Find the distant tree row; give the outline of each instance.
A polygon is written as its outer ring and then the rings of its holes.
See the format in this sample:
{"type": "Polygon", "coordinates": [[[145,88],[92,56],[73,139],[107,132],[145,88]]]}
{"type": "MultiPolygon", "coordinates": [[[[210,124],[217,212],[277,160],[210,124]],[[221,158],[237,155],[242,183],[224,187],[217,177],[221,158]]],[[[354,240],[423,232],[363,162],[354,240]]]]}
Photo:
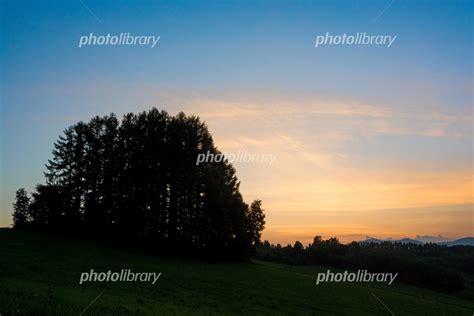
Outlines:
{"type": "Polygon", "coordinates": [[[46,165],[46,183],[38,185],[30,197],[24,189],[18,189],[13,213],[14,227],[34,227],[56,230],[78,231],[92,235],[115,236],[132,239],[145,239],[169,247],[186,247],[192,249],[218,250],[240,256],[248,254],[259,241],[265,222],[261,201],[254,201],[249,207],[243,200],[239,190],[239,183],[232,165],[226,161],[200,164],[196,165],[197,155],[208,151],[215,154],[219,153],[206,126],[197,116],[187,116],[183,113],[174,116],[154,108],[150,111],[137,114],[129,113],[120,121],[113,115],[92,118],[88,123],[80,122],[66,129],[54,145],[53,157],[46,165]]]}
{"type": "Polygon", "coordinates": [[[258,259],[294,265],[319,265],[347,269],[364,269],[374,272],[387,272],[398,273],[397,280],[403,282],[442,291],[456,291],[473,285],[463,279],[463,275],[470,275],[469,279],[474,277],[474,247],[466,246],[449,247],[435,244],[408,244],[385,242],[379,244],[373,243],[363,243],[353,242],[347,245],[339,243],[338,239],[334,238],[323,240],[320,236],[316,236],[311,244],[304,246],[299,240],[293,245],[280,246],[280,244],[274,245],[266,241],[257,245],[256,255],[258,259]]]}

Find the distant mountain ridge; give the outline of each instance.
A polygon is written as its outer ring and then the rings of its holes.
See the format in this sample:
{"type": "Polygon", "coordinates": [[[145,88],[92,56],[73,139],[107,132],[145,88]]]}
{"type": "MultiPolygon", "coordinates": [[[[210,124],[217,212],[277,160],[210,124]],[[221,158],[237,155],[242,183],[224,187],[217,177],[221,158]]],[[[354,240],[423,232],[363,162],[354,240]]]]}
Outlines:
{"type": "Polygon", "coordinates": [[[441,244],[449,246],[459,246],[461,245],[474,246],[474,237],[465,237],[453,241],[443,242],[437,243],[440,244],[441,244]]]}
{"type": "Polygon", "coordinates": [[[424,235],[417,235],[415,239],[416,240],[418,240],[424,243],[434,243],[445,242],[449,242],[453,240],[454,239],[446,238],[440,235],[436,236],[424,235]]]}
{"type": "MultiPolygon", "coordinates": [[[[415,244],[419,245],[421,244],[430,243],[428,242],[423,242],[419,240],[408,238],[403,238],[398,240],[386,239],[380,239],[372,238],[368,237],[366,240],[360,241],[358,242],[361,243],[377,243],[388,242],[406,244],[415,244]]],[[[454,246],[474,246],[474,237],[465,237],[459,239],[448,241],[435,242],[431,242],[432,243],[440,245],[445,245],[449,247],[454,246]]]]}

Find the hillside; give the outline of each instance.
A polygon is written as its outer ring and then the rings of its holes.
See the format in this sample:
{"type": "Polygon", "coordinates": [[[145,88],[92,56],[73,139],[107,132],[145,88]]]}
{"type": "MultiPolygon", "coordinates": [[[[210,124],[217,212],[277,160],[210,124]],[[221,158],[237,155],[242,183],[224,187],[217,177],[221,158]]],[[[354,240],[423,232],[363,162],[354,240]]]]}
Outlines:
{"type": "Polygon", "coordinates": [[[227,262],[215,263],[181,259],[160,255],[145,254],[136,250],[87,241],[55,234],[47,234],[0,229],[0,315],[78,315],[86,309],[83,315],[181,315],[185,314],[210,315],[265,314],[269,315],[290,314],[390,315],[379,299],[396,315],[471,315],[474,308],[474,303],[459,298],[396,283],[390,287],[342,283],[315,285],[315,272],[324,270],[324,267],[295,267],[255,261],[251,263],[233,263],[227,262]],[[144,282],[101,282],[79,284],[80,274],[91,269],[98,271],[129,269],[138,272],[161,272],[162,276],[154,285],[144,282]]]}
{"type": "Polygon", "coordinates": [[[474,246],[474,237],[466,237],[464,238],[458,239],[453,241],[445,242],[441,242],[438,244],[447,245],[448,247],[455,246],[474,246]]]}

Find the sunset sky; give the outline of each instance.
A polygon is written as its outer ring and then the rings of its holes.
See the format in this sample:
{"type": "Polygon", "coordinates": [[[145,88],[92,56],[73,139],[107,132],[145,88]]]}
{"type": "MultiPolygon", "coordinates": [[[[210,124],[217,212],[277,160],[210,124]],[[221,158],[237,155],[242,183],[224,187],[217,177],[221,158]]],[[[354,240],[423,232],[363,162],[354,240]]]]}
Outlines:
{"type": "Polygon", "coordinates": [[[209,1],[194,2],[188,1],[136,4],[131,1],[69,1],[43,7],[41,1],[6,1],[1,19],[1,113],[0,226],[10,226],[14,191],[22,186],[31,191],[43,178],[44,165],[51,156],[52,145],[67,126],[96,115],[117,114],[147,110],[154,106],[174,114],[180,111],[200,116],[207,124],[219,149],[229,154],[241,151],[278,155],[273,164],[235,163],[244,200],[262,199],[268,220],[263,238],[282,243],[298,240],[307,243],[316,235],[339,237],[344,242],[363,239],[367,236],[382,238],[414,237],[418,235],[441,235],[450,239],[474,235],[473,120],[472,1],[389,1],[327,1],[247,1],[236,3],[209,1]],[[397,35],[392,47],[334,45],[315,48],[315,37],[327,33],[336,34],[364,32],[371,35],[397,35]],[[116,35],[122,33],[161,37],[156,47],[87,46],[78,49],[79,37],[91,33],[116,35]]]}

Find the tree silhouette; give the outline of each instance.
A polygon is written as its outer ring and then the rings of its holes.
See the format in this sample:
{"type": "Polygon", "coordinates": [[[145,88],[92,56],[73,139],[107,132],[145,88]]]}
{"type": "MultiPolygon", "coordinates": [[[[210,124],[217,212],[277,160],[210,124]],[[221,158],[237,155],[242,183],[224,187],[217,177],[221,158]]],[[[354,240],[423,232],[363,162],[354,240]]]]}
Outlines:
{"type": "Polygon", "coordinates": [[[114,236],[118,238],[143,239],[168,248],[182,248],[200,250],[218,251],[244,257],[260,240],[261,232],[264,228],[264,216],[260,201],[254,201],[249,208],[244,202],[239,191],[239,183],[232,165],[226,161],[196,164],[198,154],[207,153],[219,154],[206,125],[196,116],[187,116],[183,113],[173,116],[154,108],[147,112],[126,114],[120,123],[114,114],[92,118],[88,123],[80,122],[66,129],[54,145],[53,157],[46,165],[46,184],[37,186],[28,207],[29,217],[24,217],[23,192],[17,196],[18,209],[14,214],[18,219],[14,226],[19,226],[28,221],[34,226],[50,229],[72,230],[99,236],[114,236]]]}
{"type": "Polygon", "coordinates": [[[317,265],[342,269],[349,269],[354,270],[361,269],[373,272],[387,272],[398,273],[397,281],[448,292],[461,290],[470,284],[463,279],[474,275],[474,248],[470,246],[460,246],[448,247],[444,245],[432,244],[411,244],[395,243],[386,241],[381,243],[366,243],[353,242],[347,245],[339,243],[337,237],[324,240],[319,236],[315,236],[312,243],[305,248],[301,242],[296,241],[293,246],[289,244],[285,247],[271,244],[267,241],[257,244],[256,257],[263,260],[295,265],[317,265]]]}
{"type": "Polygon", "coordinates": [[[249,240],[251,245],[255,245],[260,243],[261,233],[265,227],[265,216],[264,211],[262,208],[262,200],[256,200],[251,203],[249,210],[246,215],[246,220],[247,232],[249,240]]]}
{"type": "Polygon", "coordinates": [[[30,200],[26,191],[24,188],[21,188],[16,191],[16,200],[13,206],[14,210],[13,217],[13,222],[16,227],[20,227],[25,226],[25,224],[31,220],[29,212],[30,200]]]}

